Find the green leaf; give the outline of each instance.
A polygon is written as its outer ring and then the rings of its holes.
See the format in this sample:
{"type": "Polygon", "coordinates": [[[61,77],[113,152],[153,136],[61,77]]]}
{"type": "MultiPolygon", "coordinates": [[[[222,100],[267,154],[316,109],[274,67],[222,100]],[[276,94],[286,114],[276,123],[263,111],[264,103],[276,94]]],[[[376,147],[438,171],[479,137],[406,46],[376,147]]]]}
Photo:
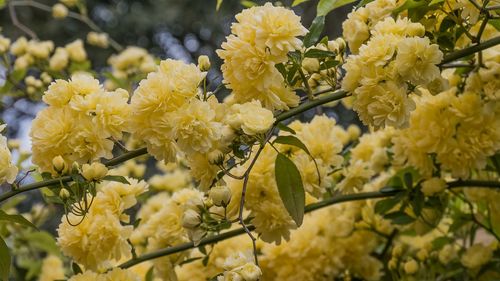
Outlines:
{"type": "Polygon", "coordinates": [[[322,50],[318,49],[309,49],[309,50],[305,52],[304,57],[315,58],[322,58],[335,57],[336,55],[336,53],[329,51],[322,50]]]}
{"type": "Polygon", "coordinates": [[[393,10],[392,14],[395,15],[397,15],[402,12],[406,10],[411,10],[428,4],[427,3],[426,1],[408,0],[406,0],[404,4],[393,10]]]}
{"type": "Polygon", "coordinates": [[[323,16],[317,16],[313,21],[309,29],[309,33],[306,34],[304,38],[304,44],[306,48],[311,46],[315,44],[319,39],[323,30],[325,21],[325,17],[323,16]]]}
{"type": "Polygon", "coordinates": [[[455,241],[455,240],[449,237],[439,237],[435,239],[432,242],[433,249],[438,250],[445,246],[445,245],[454,243],[455,241]]]}
{"type": "Polygon", "coordinates": [[[60,252],[55,240],[53,236],[49,233],[45,231],[41,231],[39,232],[33,232],[29,233],[24,236],[29,242],[32,247],[39,249],[48,253],[56,255],[60,255],[60,252]]]}
{"type": "Polygon", "coordinates": [[[279,136],[272,142],[275,143],[290,145],[297,147],[301,149],[309,155],[311,155],[311,154],[305,144],[299,139],[295,136],[294,136],[288,135],[290,136],[279,136]]]}
{"type": "Polygon", "coordinates": [[[285,207],[292,218],[296,222],[297,226],[301,225],[303,221],[305,201],[305,193],[300,173],[294,162],[284,155],[278,152],[275,163],[275,176],[278,189],[280,196],[285,207]]]}
{"type": "Polygon", "coordinates": [[[292,4],[292,7],[294,7],[302,3],[310,1],[308,0],[294,0],[292,4]]]}
{"type": "Polygon", "coordinates": [[[278,123],[277,126],[277,128],[281,130],[281,131],[285,131],[293,134],[296,134],[296,131],[291,128],[290,127],[285,125],[282,123],[278,123]]]}
{"type": "Polygon", "coordinates": [[[0,9],[4,8],[6,5],[6,0],[0,0],[0,9]]]}
{"type": "Polygon", "coordinates": [[[10,270],[11,262],[11,258],[8,247],[7,246],[4,240],[0,237],[0,279],[3,281],[8,281],[10,270]]]}
{"type": "Polygon", "coordinates": [[[246,0],[243,0],[239,3],[241,3],[241,5],[247,8],[248,8],[258,5],[255,2],[246,0]]]}
{"type": "Polygon", "coordinates": [[[392,223],[396,224],[405,225],[411,223],[415,221],[415,219],[404,212],[400,211],[396,211],[385,215],[384,218],[392,221],[392,223]]]}
{"type": "Polygon", "coordinates": [[[286,79],[286,68],[283,63],[280,63],[275,65],[276,69],[280,72],[284,79],[285,77],[286,79]]]}
{"type": "Polygon", "coordinates": [[[490,24],[498,31],[500,31],[500,19],[491,19],[487,22],[490,24]]]}
{"type": "Polygon", "coordinates": [[[335,9],[354,2],[357,0],[320,0],[317,7],[317,15],[320,16],[324,16],[326,15],[335,9]]]}
{"type": "Polygon", "coordinates": [[[390,198],[382,200],[381,200],[376,203],[374,207],[374,211],[379,214],[384,214],[391,210],[391,209],[399,203],[399,200],[396,198],[390,198]]]}
{"type": "Polygon", "coordinates": [[[72,268],[74,275],[76,275],[84,272],[82,270],[80,267],[77,263],[73,262],[72,264],[72,268]]]}
{"type": "Polygon", "coordinates": [[[7,221],[19,224],[37,229],[37,227],[21,215],[15,214],[17,215],[10,215],[1,210],[0,211],[0,221],[7,221]]]}
{"type": "Polygon", "coordinates": [[[219,10],[221,5],[223,1],[224,0],[217,0],[216,7],[216,11],[218,11],[219,10]]]}
{"type": "Polygon", "coordinates": [[[128,180],[125,177],[116,175],[108,175],[104,177],[103,180],[112,181],[118,182],[126,184],[130,184],[128,180]]]}
{"type": "Polygon", "coordinates": [[[147,272],[146,276],[145,277],[145,281],[152,281],[154,280],[154,276],[153,274],[154,270],[154,266],[152,266],[147,272]]]}
{"type": "Polygon", "coordinates": [[[320,66],[320,70],[323,70],[332,68],[338,65],[340,62],[336,60],[326,60],[328,61],[324,61],[320,66]]]}

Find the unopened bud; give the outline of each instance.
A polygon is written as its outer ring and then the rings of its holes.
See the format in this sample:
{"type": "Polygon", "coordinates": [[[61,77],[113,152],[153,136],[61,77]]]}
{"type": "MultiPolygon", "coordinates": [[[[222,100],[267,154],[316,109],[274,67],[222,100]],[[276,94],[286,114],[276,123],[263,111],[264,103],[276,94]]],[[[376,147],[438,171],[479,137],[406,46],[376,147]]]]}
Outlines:
{"type": "Polygon", "coordinates": [[[61,189],[59,193],[59,197],[64,200],[70,197],[70,192],[66,189],[65,188],[61,188],[61,189]]]}
{"type": "Polygon", "coordinates": [[[63,158],[59,154],[59,156],[54,157],[52,161],[53,167],[55,171],[59,174],[61,174],[65,171],[66,167],[66,164],[63,158]]]}
{"type": "Polygon", "coordinates": [[[319,60],[315,58],[304,58],[302,62],[302,65],[303,69],[310,73],[313,73],[318,71],[320,67],[319,60]]]}
{"type": "Polygon", "coordinates": [[[214,186],[209,192],[209,198],[213,200],[214,205],[218,206],[219,207],[226,207],[229,203],[231,199],[232,193],[231,195],[231,190],[225,185],[217,185],[219,186],[214,186]]]}
{"type": "Polygon", "coordinates": [[[55,4],[52,8],[52,16],[56,19],[61,19],[65,18],[68,14],[68,8],[62,4],[58,3],[59,4],[55,4]]]}
{"type": "Polygon", "coordinates": [[[418,271],[419,267],[418,263],[414,260],[412,259],[408,261],[404,264],[404,271],[408,274],[414,274],[418,271]]]}
{"type": "Polygon", "coordinates": [[[198,68],[202,71],[208,71],[210,69],[211,65],[209,58],[209,57],[205,55],[202,55],[198,57],[198,68]]]}
{"type": "Polygon", "coordinates": [[[187,209],[184,213],[182,219],[182,225],[184,228],[191,229],[195,228],[201,224],[201,217],[199,213],[191,209],[187,209]]]}

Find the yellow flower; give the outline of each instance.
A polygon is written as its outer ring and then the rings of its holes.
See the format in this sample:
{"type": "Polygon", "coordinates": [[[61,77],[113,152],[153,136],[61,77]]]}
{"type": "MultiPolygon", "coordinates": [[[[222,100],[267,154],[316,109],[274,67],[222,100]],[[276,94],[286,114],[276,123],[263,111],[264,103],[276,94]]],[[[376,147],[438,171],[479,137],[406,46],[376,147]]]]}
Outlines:
{"type": "Polygon", "coordinates": [[[222,128],[223,124],[215,121],[215,113],[208,103],[193,98],[189,103],[186,104],[174,113],[172,122],[174,123],[173,130],[173,135],[179,148],[185,153],[190,154],[195,152],[202,153],[208,152],[222,136],[222,128]]]}
{"type": "Polygon", "coordinates": [[[50,255],[43,259],[42,264],[40,275],[38,280],[41,281],[53,281],[58,280],[65,279],[64,267],[63,263],[60,258],[54,255],[50,255]]]}
{"type": "MultiPolygon", "coordinates": [[[[18,168],[12,163],[12,156],[7,144],[7,138],[0,134],[0,184],[5,182],[9,183],[13,183],[16,177],[18,172],[18,168]]],[[[5,129],[6,125],[0,125],[0,133],[5,129]]]]}
{"type": "Polygon", "coordinates": [[[87,55],[85,50],[84,47],[82,39],[78,39],[70,43],[65,46],[66,51],[68,52],[69,58],[73,61],[77,62],[81,62],[87,59],[87,55]]]}
{"type": "Polygon", "coordinates": [[[270,110],[264,109],[259,101],[254,100],[243,104],[235,104],[231,106],[229,115],[225,118],[227,118],[226,122],[228,122],[233,128],[237,129],[241,128],[245,134],[250,135],[262,134],[268,131],[273,124],[275,119],[273,114],[270,110]]]}
{"type": "Polygon", "coordinates": [[[227,41],[222,44],[222,49],[216,52],[224,61],[222,68],[224,80],[228,88],[232,89],[236,101],[242,103],[254,100],[260,100],[263,106],[271,110],[284,109],[298,105],[298,96],[292,91],[286,87],[282,76],[275,67],[276,63],[286,62],[287,58],[287,53],[301,48],[301,42],[297,37],[305,34],[306,30],[300,23],[300,18],[291,11],[281,7],[275,7],[269,3],[264,6],[247,9],[235,16],[238,22],[232,25],[232,35],[227,36],[227,41]]]}
{"type": "Polygon", "coordinates": [[[133,46],[128,46],[127,48],[117,55],[113,55],[108,59],[108,63],[113,67],[113,74],[116,75],[117,71],[124,72],[127,74],[133,74],[134,72],[141,71],[147,73],[155,70],[156,65],[152,56],[144,49],[139,47],[133,46]]]}
{"type": "Polygon", "coordinates": [[[415,85],[425,84],[429,83],[440,76],[440,72],[437,64],[441,62],[443,55],[439,48],[439,46],[435,44],[430,44],[430,40],[426,37],[422,38],[416,37],[406,38],[399,42],[397,46],[397,55],[395,61],[395,66],[399,73],[403,78],[404,80],[408,80],[415,85]]]}
{"type": "Polygon", "coordinates": [[[360,8],[348,14],[347,19],[342,23],[343,35],[344,39],[348,42],[349,48],[353,54],[357,54],[360,46],[368,39],[370,35],[369,31],[369,27],[367,23],[369,14],[367,8],[360,8]]]}
{"type": "Polygon", "coordinates": [[[295,15],[293,11],[282,7],[274,7],[271,3],[267,3],[263,6],[258,6],[243,10],[240,14],[234,16],[238,22],[233,24],[231,28],[232,33],[245,41],[253,43],[260,49],[269,49],[276,63],[286,61],[286,56],[288,52],[299,49],[303,43],[296,37],[306,35],[307,29],[301,24],[299,16],[295,15]]]}
{"type": "Polygon", "coordinates": [[[140,276],[135,273],[131,270],[118,268],[114,268],[114,269],[110,271],[105,274],[104,279],[106,281],[139,281],[141,280],[140,276]]]}
{"type": "MultiPolygon", "coordinates": [[[[72,257],[74,261],[80,263],[89,269],[96,270],[102,267],[107,262],[113,260],[118,260],[123,257],[127,258],[130,257],[130,247],[127,241],[132,232],[133,226],[122,226],[118,218],[110,211],[103,213],[93,214],[91,210],[79,225],[73,226],[69,224],[64,216],[58,230],[59,236],[57,240],[58,244],[65,255],[72,257]]],[[[67,218],[74,224],[83,218],[70,214],[67,218]]]]}
{"type": "Polygon", "coordinates": [[[353,106],[353,109],[356,110],[364,124],[375,126],[377,128],[388,126],[401,127],[407,127],[409,122],[410,112],[415,109],[415,104],[411,97],[408,96],[406,86],[390,81],[371,86],[363,86],[355,90],[355,98],[353,106]]]}
{"type": "Polygon", "coordinates": [[[0,35],[0,54],[2,54],[6,52],[9,49],[11,41],[10,39],[5,37],[2,35],[0,35]]]}
{"type": "Polygon", "coordinates": [[[446,188],[446,182],[442,179],[434,177],[427,180],[422,183],[422,187],[421,189],[423,193],[427,196],[431,196],[437,193],[444,191],[446,188]]]}
{"type": "Polygon", "coordinates": [[[60,71],[64,69],[68,64],[69,59],[69,55],[65,48],[58,47],[55,52],[52,56],[49,61],[49,66],[51,70],[56,71],[60,71]]]}
{"type": "Polygon", "coordinates": [[[25,53],[28,46],[28,41],[24,36],[20,37],[10,46],[10,51],[13,55],[18,56],[22,55],[25,53]]]}
{"type": "Polygon", "coordinates": [[[493,249],[491,247],[485,246],[481,244],[474,244],[465,251],[461,258],[461,264],[470,269],[477,269],[488,262],[492,257],[493,253],[493,249]]]}
{"type": "Polygon", "coordinates": [[[30,40],[27,45],[26,49],[27,53],[28,53],[34,57],[40,59],[44,59],[48,58],[50,53],[54,48],[54,43],[51,41],[40,41],[30,40]]]}
{"type": "Polygon", "coordinates": [[[91,32],[88,33],[86,39],[88,43],[88,44],[103,48],[107,48],[109,44],[108,37],[109,36],[105,33],[99,33],[91,31],[91,32]]]}
{"type": "Polygon", "coordinates": [[[65,18],[68,14],[68,10],[67,7],[62,4],[58,4],[60,3],[56,4],[52,7],[52,16],[56,19],[61,19],[65,18]]]}
{"type": "MultiPolygon", "coordinates": [[[[174,143],[173,131],[174,125],[172,112],[177,110],[198,94],[198,86],[205,74],[200,71],[193,63],[189,65],[179,61],[167,59],[161,62],[158,72],[150,73],[146,79],[141,81],[132,98],[131,103],[132,108],[130,129],[134,137],[145,141],[149,152],[159,160],[166,160],[167,162],[175,160],[175,153],[176,149],[174,143]]],[[[194,112],[198,110],[205,110],[207,106],[196,106],[199,104],[195,102],[191,106],[187,105],[194,112]]],[[[206,149],[200,147],[197,149],[206,149]]]]}
{"type": "Polygon", "coordinates": [[[217,50],[217,54],[225,61],[221,68],[224,76],[224,81],[231,90],[237,102],[242,103],[254,100],[260,100],[263,106],[271,110],[278,109],[287,109],[298,105],[299,99],[295,93],[285,86],[283,77],[276,68],[269,53],[265,49],[261,49],[231,34],[222,45],[222,50],[217,50]]]}

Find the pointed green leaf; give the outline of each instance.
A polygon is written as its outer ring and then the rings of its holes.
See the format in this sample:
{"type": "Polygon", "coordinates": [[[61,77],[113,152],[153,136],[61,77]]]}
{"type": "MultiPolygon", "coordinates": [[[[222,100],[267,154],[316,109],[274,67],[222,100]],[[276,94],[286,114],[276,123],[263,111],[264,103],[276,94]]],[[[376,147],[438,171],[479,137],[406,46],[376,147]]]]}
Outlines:
{"type": "Polygon", "coordinates": [[[295,133],[297,132],[288,126],[282,123],[278,123],[277,126],[277,128],[281,130],[281,131],[285,131],[293,134],[297,134],[295,133]]]}
{"type": "Polygon", "coordinates": [[[272,142],[275,143],[290,145],[297,147],[301,149],[309,155],[311,155],[308,149],[304,143],[299,139],[295,136],[288,135],[286,136],[279,136],[272,142]]]}
{"type": "Polygon", "coordinates": [[[30,241],[30,246],[44,251],[48,253],[56,255],[60,255],[60,252],[55,240],[53,236],[49,233],[45,231],[41,231],[39,232],[31,232],[25,235],[26,240],[30,241]]]}
{"type": "Polygon", "coordinates": [[[292,7],[294,7],[301,4],[302,3],[310,1],[308,0],[294,0],[292,4],[292,7]]]}
{"type": "Polygon", "coordinates": [[[218,11],[219,10],[221,5],[223,1],[224,0],[217,0],[216,7],[216,11],[218,11]]]}
{"type": "Polygon", "coordinates": [[[309,29],[309,31],[304,38],[304,43],[305,47],[309,47],[315,44],[319,39],[323,31],[325,21],[325,17],[323,16],[317,16],[313,21],[309,29]]]}
{"type": "Polygon", "coordinates": [[[152,281],[154,280],[154,276],[153,271],[154,271],[154,267],[152,266],[147,272],[146,276],[145,277],[145,281],[152,281]]]}
{"type": "Polygon", "coordinates": [[[126,184],[130,184],[126,178],[122,176],[114,175],[108,175],[104,177],[103,180],[112,181],[118,182],[126,184]]]}
{"type": "Polygon", "coordinates": [[[7,221],[23,225],[37,229],[37,227],[21,215],[15,214],[17,215],[10,215],[1,210],[0,211],[0,221],[7,221]]]}
{"type": "Polygon", "coordinates": [[[320,16],[324,16],[335,9],[354,2],[357,0],[320,0],[317,7],[317,15],[320,16]]]}
{"type": "Polygon", "coordinates": [[[296,222],[297,226],[301,225],[303,221],[305,201],[305,193],[300,173],[294,162],[284,155],[278,152],[275,163],[275,176],[278,189],[280,196],[285,207],[292,218],[296,222]]]}
{"type": "Polygon", "coordinates": [[[8,281],[10,270],[11,261],[11,257],[9,251],[9,250],[4,240],[0,237],[0,280],[3,281],[8,281]]]}

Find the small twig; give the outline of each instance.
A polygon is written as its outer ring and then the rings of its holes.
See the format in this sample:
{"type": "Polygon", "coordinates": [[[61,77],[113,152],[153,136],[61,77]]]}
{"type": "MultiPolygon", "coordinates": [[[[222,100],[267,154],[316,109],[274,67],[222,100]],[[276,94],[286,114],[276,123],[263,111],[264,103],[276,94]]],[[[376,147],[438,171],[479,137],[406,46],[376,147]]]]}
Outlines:
{"type": "Polygon", "coordinates": [[[34,39],[38,39],[38,37],[35,32],[34,32],[29,28],[23,24],[18,20],[16,12],[14,6],[13,2],[8,1],[9,14],[11,18],[11,20],[14,26],[15,26],[25,33],[31,38],[34,39]]]}

